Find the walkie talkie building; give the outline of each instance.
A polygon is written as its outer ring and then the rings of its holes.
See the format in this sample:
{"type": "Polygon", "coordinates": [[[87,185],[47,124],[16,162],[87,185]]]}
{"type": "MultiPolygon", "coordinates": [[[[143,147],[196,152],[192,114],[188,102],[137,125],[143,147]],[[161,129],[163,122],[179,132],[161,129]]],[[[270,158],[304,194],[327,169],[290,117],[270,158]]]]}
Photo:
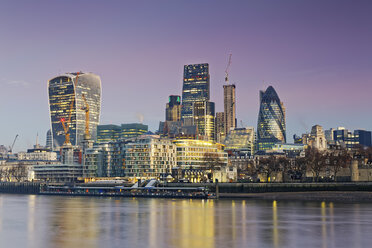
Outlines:
{"type": "Polygon", "coordinates": [[[263,151],[271,149],[276,143],[286,143],[286,132],[285,113],[285,109],[276,92],[272,86],[270,86],[264,91],[260,91],[260,108],[258,116],[257,133],[257,147],[258,151],[263,151]]]}
{"type": "Polygon", "coordinates": [[[85,95],[89,108],[89,129],[92,140],[96,140],[97,126],[99,123],[101,104],[101,81],[99,76],[92,73],[67,73],[53,78],[48,81],[48,90],[52,138],[53,140],[53,149],[59,149],[63,144],[65,140],[65,133],[61,121],[64,121],[69,124],[70,140],[72,145],[80,145],[84,138],[85,124],[85,111],[83,110],[84,102],[82,95],[85,95]],[[71,112],[71,122],[68,123],[70,114],[71,112]]]}

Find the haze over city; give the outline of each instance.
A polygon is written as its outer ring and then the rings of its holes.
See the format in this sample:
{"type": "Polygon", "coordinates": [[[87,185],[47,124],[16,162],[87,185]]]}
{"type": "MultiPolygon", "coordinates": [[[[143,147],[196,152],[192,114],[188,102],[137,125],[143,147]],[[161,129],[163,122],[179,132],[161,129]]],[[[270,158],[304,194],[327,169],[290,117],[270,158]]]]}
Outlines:
{"type": "Polygon", "coordinates": [[[241,119],[244,125],[256,127],[259,107],[259,91],[270,85],[274,86],[286,108],[287,138],[292,141],[292,134],[299,134],[310,131],[311,126],[319,124],[326,128],[344,126],[351,129],[362,128],[370,130],[372,125],[370,106],[370,95],[372,91],[372,50],[370,46],[372,42],[372,3],[368,1],[269,1],[191,1],[184,2],[166,1],[144,1],[140,2],[114,1],[22,1],[2,1],[0,8],[1,47],[0,78],[2,104],[0,111],[3,117],[1,123],[0,144],[10,145],[16,134],[20,135],[14,151],[25,150],[33,145],[39,132],[39,143],[44,144],[46,131],[50,128],[47,89],[47,80],[65,72],[86,71],[100,75],[102,82],[102,99],[101,124],[118,124],[143,121],[153,131],[157,130],[160,121],[164,120],[164,110],[169,94],[181,95],[182,86],[183,65],[209,62],[211,78],[211,101],[216,102],[216,111],[223,111],[223,93],[224,73],[229,53],[233,54],[229,81],[236,84],[238,126],[241,119]]]}

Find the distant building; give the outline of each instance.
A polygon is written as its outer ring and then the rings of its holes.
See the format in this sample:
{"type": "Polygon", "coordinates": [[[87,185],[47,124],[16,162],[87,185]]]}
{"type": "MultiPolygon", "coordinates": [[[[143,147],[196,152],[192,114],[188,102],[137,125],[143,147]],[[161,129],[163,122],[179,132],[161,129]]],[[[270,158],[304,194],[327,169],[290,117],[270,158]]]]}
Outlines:
{"type": "Polygon", "coordinates": [[[367,147],[371,147],[371,131],[359,130],[354,130],[354,132],[350,131],[349,130],[342,127],[340,127],[333,131],[334,140],[336,144],[339,143],[340,145],[345,147],[349,149],[353,148],[358,145],[364,146],[367,147]]]}
{"type": "Polygon", "coordinates": [[[166,116],[165,120],[167,121],[171,121],[178,122],[181,120],[181,107],[180,96],[176,95],[172,95],[170,96],[169,97],[169,101],[166,105],[166,116]]]}
{"type": "Polygon", "coordinates": [[[53,78],[48,81],[48,89],[52,137],[53,149],[57,149],[62,146],[65,140],[65,133],[62,124],[64,121],[69,127],[70,139],[71,145],[80,145],[84,138],[85,124],[85,113],[82,109],[85,105],[82,95],[84,94],[89,105],[89,127],[91,136],[93,140],[96,140],[97,126],[99,122],[101,105],[101,81],[99,76],[92,73],[84,73],[67,73],[53,78]],[[67,123],[70,117],[72,123],[67,123]]]}
{"type": "Polygon", "coordinates": [[[262,151],[269,150],[277,143],[286,143],[286,132],[285,113],[285,109],[276,92],[272,86],[269,86],[266,91],[260,91],[260,108],[258,117],[257,132],[257,147],[258,151],[262,151]]]}
{"type": "Polygon", "coordinates": [[[52,133],[50,129],[47,131],[46,138],[46,147],[51,149],[53,148],[53,144],[52,133]]]}
{"type": "Polygon", "coordinates": [[[215,106],[214,102],[204,101],[202,102],[195,102],[193,105],[193,111],[194,125],[196,126],[197,130],[197,134],[201,136],[203,140],[215,141],[215,106]]]}
{"type": "Polygon", "coordinates": [[[106,142],[115,141],[119,139],[126,139],[136,137],[145,133],[148,132],[148,126],[143,124],[137,123],[132,123],[130,124],[112,125],[113,124],[105,125],[98,125],[97,130],[97,142],[106,142]]]}
{"type": "Polygon", "coordinates": [[[52,152],[50,149],[42,148],[37,148],[35,149],[28,149],[28,151],[26,152],[19,152],[17,155],[18,160],[23,160],[42,161],[57,161],[57,154],[56,152],[52,152]]]}
{"type": "Polygon", "coordinates": [[[255,134],[253,126],[248,128],[237,128],[231,129],[225,140],[225,151],[231,151],[232,154],[239,155],[246,155],[251,156],[254,154],[255,138],[255,134]]]}
{"type": "Polygon", "coordinates": [[[209,66],[206,62],[205,64],[199,64],[185,65],[184,68],[183,82],[182,97],[182,108],[181,117],[182,121],[185,126],[189,126],[193,125],[193,103],[198,102],[210,101],[210,83],[209,66]]]}
{"type": "Polygon", "coordinates": [[[323,129],[320,125],[314,125],[312,128],[311,133],[309,134],[303,134],[302,137],[302,143],[307,145],[313,148],[315,148],[319,150],[326,150],[327,148],[327,142],[323,129]]]}
{"type": "Polygon", "coordinates": [[[223,143],[226,135],[225,133],[224,120],[224,112],[218,112],[216,113],[215,122],[215,129],[216,141],[219,143],[223,143]]]}
{"type": "Polygon", "coordinates": [[[336,129],[332,128],[328,130],[326,130],[324,131],[325,137],[327,141],[327,142],[335,140],[334,139],[334,130],[336,129]]]}
{"type": "Polygon", "coordinates": [[[231,128],[232,129],[236,127],[236,102],[235,89],[235,85],[233,84],[226,84],[228,85],[223,85],[224,93],[224,124],[225,132],[226,136],[229,132],[231,128]]]}

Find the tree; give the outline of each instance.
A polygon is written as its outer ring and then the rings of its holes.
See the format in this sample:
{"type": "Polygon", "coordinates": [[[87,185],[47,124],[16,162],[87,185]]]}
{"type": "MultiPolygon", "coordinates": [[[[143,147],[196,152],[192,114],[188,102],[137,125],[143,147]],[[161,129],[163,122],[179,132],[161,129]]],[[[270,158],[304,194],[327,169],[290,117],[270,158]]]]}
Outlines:
{"type": "Polygon", "coordinates": [[[272,174],[272,173],[281,171],[280,170],[280,166],[279,162],[275,156],[272,155],[266,158],[261,158],[259,161],[258,168],[258,172],[265,175],[266,177],[266,182],[269,182],[269,179],[272,174]]]}
{"type": "Polygon", "coordinates": [[[332,153],[327,154],[327,157],[329,165],[333,172],[335,182],[336,180],[337,182],[337,175],[341,168],[345,168],[350,162],[351,161],[351,157],[347,151],[343,149],[343,150],[335,152],[330,152],[332,153]]]}
{"type": "Polygon", "coordinates": [[[309,146],[306,150],[305,156],[307,167],[307,168],[311,170],[313,174],[313,181],[317,182],[319,181],[320,173],[326,166],[327,164],[327,158],[324,153],[321,152],[317,149],[309,146]]]}
{"type": "Polygon", "coordinates": [[[204,170],[206,170],[210,172],[208,175],[208,179],[212,179],[213,175],[213,171],[217,170],[221,170],[226,164],[224,160],[220,157],[218,153],[206,152],[203,157],[204,165],[204,170]]]}
{"type": "Polygon", "coordinates": [[[11,172],[14,179],[18,182],[19,182],[23,180],[27,177],[27,170],[25,165],[19,164],[15,166],[14,165],[11,172]]]}

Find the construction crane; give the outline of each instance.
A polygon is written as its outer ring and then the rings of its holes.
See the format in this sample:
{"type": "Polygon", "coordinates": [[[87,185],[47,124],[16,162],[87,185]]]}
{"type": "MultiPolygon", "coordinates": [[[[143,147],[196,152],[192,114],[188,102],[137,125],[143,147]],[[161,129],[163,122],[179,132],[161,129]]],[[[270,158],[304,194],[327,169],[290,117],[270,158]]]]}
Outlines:
{"type": "MultiPolygon", "coordinates": [[[[65,136],[65,140],[64,145],[71,145],[70,138],[70,129],[71,119],[74,102],[74,96],[72,96],[72,99],[70,104],[69,115],[67,122],[66,122],[65,118],[61,118],[60,120],[63,127],[65,136]]],[[[77,72],[76,80],[75,84],[76,86],[78,82],[79,72],[77,72]]]]}
{"type": "Polygon", "coordinates": [[[85,94],[83,92],[82,96],[85,105],[81,107],[81,111],[82,109],[85,113],[85,133],[84,138],[85,140],[89,140],[90,139],[89,124],[89,115],[90,111],[89,108],[89,104],[87,102],[85,94]]]}
{"type": "Polygon", "coordinates": [[[225,81],[227,85],[229,81],[228,76],[229,70],[231,63],[231,59],[232,55],[230,52],[227,66],[225,70],[225,81]]]}
{"type": "Polygon", "coordinates": [[[13,143],[12,144],[9,148],[9,153],[11,154],[13,150],[13,148],[17,139],[19,135],[17,134],[14,139],[13,143]]]}

